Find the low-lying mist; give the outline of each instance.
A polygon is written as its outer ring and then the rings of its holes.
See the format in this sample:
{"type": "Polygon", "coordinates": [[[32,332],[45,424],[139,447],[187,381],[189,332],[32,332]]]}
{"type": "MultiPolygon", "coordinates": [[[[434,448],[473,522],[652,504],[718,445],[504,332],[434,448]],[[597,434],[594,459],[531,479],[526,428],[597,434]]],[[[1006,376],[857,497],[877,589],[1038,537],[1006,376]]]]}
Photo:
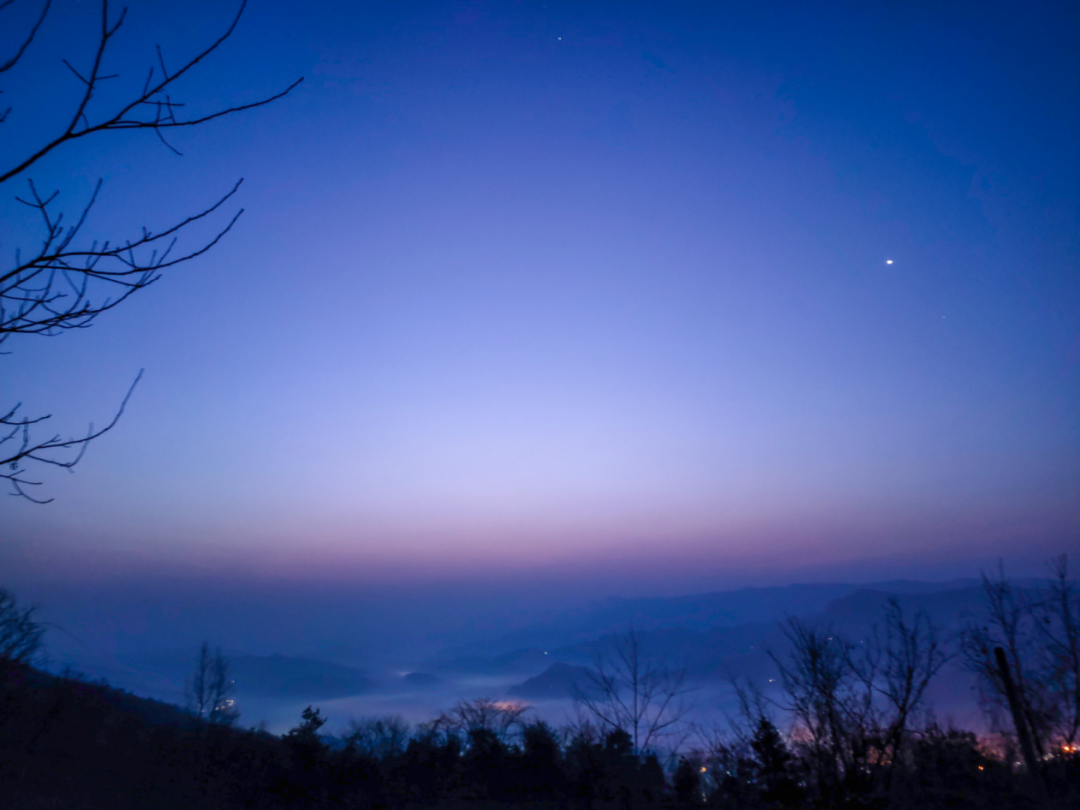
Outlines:
{"type": "MultiPolygon", "coordinates": [[[[572,721],[579,707],[572,698],[606,638],[632,627],[644,633],[651,654],[686,673],[688,704],[700,723],[714,722],[737,710],[731,682],[755,682],[768,692],[778,675],[770,652],[782,652],[786,644],[780,623],[791,616],[834,626],[857,641],[868,636],[890,596],[911,613],[924,612],[940,629],[946,644],[978,609],[982,591],[977,579],[936,583],[896,581],[858,585],[838,583],[717,591],[687,596],[591,599],[586,592],[572,596],[543,590],[433,588],[400,592],[291,585],[129,581],[124,586],[99,590],[86,586],[33,594],[49,627],[49,669],[74,671],[148,697],[184,705],[186,684],[202,641],[221,649],[231,668],[242,724],[281,732],[293,726],[306,706],[319,705],[334,727],[360,717],[396,715],[413,724],[429,721],[462,700],[490,698],[529,706],[529,715],[559,725],[572,721]]],[[[971,728],[981,725],[970,674],[951,663],[939,675],[930,694],[937,715],[971,728]]]]}

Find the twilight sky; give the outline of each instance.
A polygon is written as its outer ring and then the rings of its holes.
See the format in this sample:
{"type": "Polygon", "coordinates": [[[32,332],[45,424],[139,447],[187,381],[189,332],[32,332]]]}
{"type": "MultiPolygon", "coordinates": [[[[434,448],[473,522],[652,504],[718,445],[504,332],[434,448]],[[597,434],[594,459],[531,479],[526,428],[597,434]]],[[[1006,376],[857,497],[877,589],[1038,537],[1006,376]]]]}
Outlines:
{"type": "MultiPolygon", "coordinates": [[[[211,571],[248,579],[381,583],[587,581],[602,590],[682,592],[743,581],[970,574],[999,555],[1025,566],[1080,545],[1080,277],[1078,266],[1080,19],[1073,3],[684,3],[575,2],[321,3],[253,0],[234,37],[190,79],[183,97],[196,109],[251,100],[305,76],[295,94],[269,107],[177,135],[178,158],[148,134],[100,137],[58,152],[30,174],[75,209],[99,176],[107,182],[91,231],[99,239],[167,225],[209,204],[243,176],[241,222],[221,245],[76,335],[12,340],[0,362],[0,406],[22,400],[28,413],[50,412],[64,435],[107,421],[140,367],[147,371],[118,429],[92,446],[74,475],[43,473],[50,506],[0,498],[0,567],[21,584],[211,571]]],[[[96,3],[59,0],[26,62],[6,76],[0,154],[7,165],[57,128],[79,87],[58,60],[87,61],[96,3]]],[[[112,94],[139,83],[157,42],[174,62],[214,38],[230,18],[227,4],[132,2],[112,94]]],[[[5,185],[0,205],[0,267],[39,237],[5,185]]]]}

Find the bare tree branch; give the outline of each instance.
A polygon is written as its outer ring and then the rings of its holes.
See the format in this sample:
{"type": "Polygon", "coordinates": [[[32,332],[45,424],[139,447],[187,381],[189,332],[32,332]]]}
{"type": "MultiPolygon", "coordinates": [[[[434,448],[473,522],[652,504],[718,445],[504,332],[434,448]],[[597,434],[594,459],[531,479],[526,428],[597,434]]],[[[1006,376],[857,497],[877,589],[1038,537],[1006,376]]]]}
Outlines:
{"type": "Polygon", "coordinates": [[[1049,563],[1051,576],[1047,596],[1037,607],[1037,627],[1049,657],[1047,679],[1056,704],[1057,735],[1061,744],[1070,748],[1074,747],[1080,734],[1080,592],[1075,579],[1070,579],[1067,555],[1063,554],[1049,563]]]}
{"type": "Polygon", "coordinates": [[[0,588],[0,675],[6,669],[15,665],[23,665],[31,663],[41,650],[45,627],[35,618],[37,609],[33,606],[20,608],[14,594],[4,588],[0,588]]]}
{"type": "Polygon", "coordinates": [[[0,417],[0,454],[5,452],[3,446],[10,441],[18,441],[17,449],[6,450],[6,455],[0,455],[0,479],[9,480],[14,490],[11,494],[26,498],[38,504],[50,503],[53,499],[38,500],[32,497],[23,488],[27,486],[38,486],[42,483],[24,478],[23,466],[29,461],[70,470],[79,463],[89,443],[113,429],[122,415],[135,388],[142,376],[144,370],[140,370],[111,421],[103,428],[96,430],[91,422],[85,437],[63,439],[57,434],[44,441],[33,441],[30,436],[30,427],[50,419],[51,415],[33,418],[17,416],[21,403],[0,417]]]}
{"type": "MultiPolygon", "coordinates": [[[[57,208],[58,190],[44,196],[29,177],[25,194],[14,199],[34,210],[43,235],[36,248],[26,252],[16,249],[12,266],[0,265],[0,345],[13,335],[57,335],[67,330],[88,328],[96,318],[157,281],[162,272],[199,257],[215,246],[234,226],[243,212],[242,208],[207,237],[183,247],[182,242],[238,192],[242,180],[204,209],[156,232],[142,226],[141,231],[120,239],[90,240],[81,237],[103,187],[100,180],[70,226],[57,208]]],[[[197,125],[237,112],[263,106],[286,95],[301,82],[302,78],[272,96],[195,116],[181,116],[185,103],[173,99],[176,83],[219,48],[233,33],[247,5],[244,0],[222,35],[171,72],[159,46],[156,52],[158,65],[150,67],[141,88],[111,113],[97,113],[94,97],[102,82],[118,77],[103,68],[126,17],[126,9],[111,15],[108,0],[102,0],[93,59],[82,67],[62,59],[81,87],[65,129],[0,175],[0,185],[16,177],[61,146],[95,133],[134,129],[152,130],[169,150],[180,153],[165,137],[166,130],[197,125]]],[[[58,434],[44,440],[33,436],[31,431],[52,416],[22,417],[17,405],[0,418],[0,478],[9,482],[14,494],[42,504],[51,500],[32,497],[27,490],[42,483],[27,476],[25,466],[34,463],[71,470],[81,459],[89,443],[115,427],[141,375],[141,370],[110,423],[98,431],[91,426],[83,437],[62,439],[58,434]]],[[[14,67],[34,40],[52,3],[45,0],[43,10],[13,56],[0,63],[0,75],[14,67]]],[[[13,0],[0,0],[0,13],[11,6],[13,0]]],[[[9,111],[0,114],[1,123],[9,111]]]]}
{"type": "Polygon", "coordinates": [[[693,690],[686,685],[685,669],[672,669],[663,660],[645,653],[643,632],[631,627],[624,633],[615,633],[598,646],[588,678],[590,682],[585,689],[575,685],[573,693],[575,704],[594,717],[605,731],[623,730],[629,733],[636,753],[648,752],[663,737],[672,733],[681,724],[693,707],[684,697],[693,690]]]}
{"type": "Polygon", "coordinates": [[[506,743],[514,730],[522,725],[521,717],[531,709],[528,705],[509,701],[498,701],[487,698],[479,698],[469,701],[460,701],[448,712],[443,714],[435,720],[436,725],[456,734],[465,734],[481,729],[492,733],[498,739],[506,743]]]}
{"type": "Polygon", "coordinates": [[[982,574],[986,612],[980,621],[969,624],[961,638],[961,652],[968,668],[979,675],[984,703],[992,722],[1004,731],[1006,725],[1002,722],[1007,690],[993,650],[1000,646],[1005,653],[1019,699],[1022,712],[1029,728],[1036,751],[1040,758],[1046,755],[1048,745],[1058,733],[1059,707],[1052,677],[1053,661],[1041,635],[1040,608],[1044,603],[1037,592],[1019,588],[1005,575],[1003,565],[999,564],[997,576],[982,574]]]}
{"type": "Polygon", "coordinates": [[[126,9],[122,10],[114,23],[109,23],[108,0],[103,0],[99,39],[93,62],[85,77],[73,68],[85,88],[65,130],[11,168],[0,174],[0,184],[25,171],[59,146],[96,133],[116,130],[145,129],[154,130],[159,136],[164,129],[194,126],[228,115],[266,105],[286,95],[302,82],[303,78],[298,79],[281,91],[268,97],[186,120],[177,118],[176,111],[185,105],[172,100],[167,92],[176,82],[223,44],[234,31],[247,4],[247,0],[242,0],[239,10],[224,33],[206,48],[171,74],[165,72],[163,58],[158,57],[163,77],[154,83],[152,67],[141,92],[117,111],[91,124],[86,112],[99,82],[112,77],[101,74],[102,63],[110,43],[124,22],[126,9]]]}
{"type": "Polygon", "coordinates": [[[12,334],[56,334],[61,330],[85,328],[100,314],[117,306],[133,294],[157,281],[161,271],[191,260],[209,251],[229,232],[243,212],[239,211],[208,241],[175,257],[171,254],[182,231],[212,214],[236,193],[243,181],[239,180],[226,194],[204,210],[156,233],[144,228],[140,235],[115,245],[108,242],[76,248],[72,246],[97,199],[101,186],[100,180],[75,225],[64,229],[62,213],[53,217],[49,208],[57,193],[43,198],[31,180],[29,199],[16,198],[20,202],[38,211],[46,234],[36,255],[25,261],[18,256],[14,268],[0,274],[0,345],[12,334]],[[110,285],[118,292],[114,297],[92,298],[98,282],[110,285]]]}
{"type": "Polygon", "coordinates": [[[235,689],[229,666],[219,647],[213,653],[205,640],[201,646],[195,669],[185,684],[185,693],[189,710],[200,724],[205,721],[213,725],[233,725],[239,716],[235,701],[232,697],[235,689]]]}
{"type": "MultiPolygon", "coordinates": [[[[28,34],[14,54],[7,61],[0,63],[0,73],[6,72],[15,66],[33,41],[50,8],[52,0],[46,0],[42,8],[41,13],[28,34]]],[[[8,0],[0,5],[0,12],[13,4],[14,0],[8,0]]],[[[6,113],[0,117],[0,122],[6,117],[6,113]]]]}

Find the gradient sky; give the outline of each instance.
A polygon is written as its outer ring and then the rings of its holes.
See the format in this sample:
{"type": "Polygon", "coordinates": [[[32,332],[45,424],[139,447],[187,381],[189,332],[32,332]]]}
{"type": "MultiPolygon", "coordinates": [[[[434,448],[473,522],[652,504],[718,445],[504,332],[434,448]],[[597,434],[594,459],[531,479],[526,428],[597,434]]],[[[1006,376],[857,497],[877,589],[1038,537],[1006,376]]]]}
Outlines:
{"type": "MultiPolygon", "coordinates": [[[[601,581],[608,590],[680,592],[740,579],[968,574],[999,555],[1028,564],[1080,545],[1080,282],[1078,255],[1080,20],[1074,3],[586,3],[582,2],[322,3],[253,0],[234,36],[184,87],[194,110],[250,100],[306,77],[285,101],[175,136],[181,159],[146,134],[101,137],[55,153],[30,174],[74,210],[99,176],[107,183],[92,229],[97,238],[164,226],[210,203],[241,176],[243,217],[224,243],[78,334],[12,340],[0,364],[0,404],[22,400],[27,413],[51,412],[62,434],[108,420],[140,367],[147,371],[118,429],[92,446],[74,475],[43,473],[50,506],[0,499],[0,564],[22,584],[189,572],[312,582],[601,581]]],[[[6,76],[4,102],[16,108],[0,133],[5,164],[55,129],[79,87],[58,61],[86,62],[96,4],[59,0],[26,62],[6,76]]],[[[175,63],[228,24],[226,4],[132,2],[111,94],[140,82],[156,41],[175,63]]],[[[38,238],[6,185],[0,205],[0,262],[38,238]]]]}

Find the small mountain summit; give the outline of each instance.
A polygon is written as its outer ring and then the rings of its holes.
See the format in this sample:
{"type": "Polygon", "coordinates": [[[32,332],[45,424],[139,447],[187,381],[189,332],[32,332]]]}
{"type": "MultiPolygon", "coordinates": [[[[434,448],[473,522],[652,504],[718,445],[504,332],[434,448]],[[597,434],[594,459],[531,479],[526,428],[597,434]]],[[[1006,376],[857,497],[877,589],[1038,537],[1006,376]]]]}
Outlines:
{"type": "Polygon", "coordinates": [[[536,700],[563,699],[574,696],[577,691],[587,693],[595,691],[595,673],[589,668],[562,663],[554,663],[540,674],[510,688],[509,692],[510,696],[536,700]]]}

